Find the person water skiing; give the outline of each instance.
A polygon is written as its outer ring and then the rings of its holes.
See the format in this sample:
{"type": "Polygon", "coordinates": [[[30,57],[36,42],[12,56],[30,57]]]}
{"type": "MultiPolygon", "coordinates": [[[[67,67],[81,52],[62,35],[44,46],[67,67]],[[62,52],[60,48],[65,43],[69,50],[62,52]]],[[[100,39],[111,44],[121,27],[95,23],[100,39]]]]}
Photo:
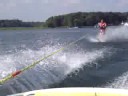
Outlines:
{"type": "Polygon", "coordinates": [[[105,34],[106,30],[105,32],[107,26],[106,21],[105,23],[103,19],[101,19],[101,20],[98,24],[98,25],[100,29],[100,33],[101,35],[105,35],[105,34]]]}

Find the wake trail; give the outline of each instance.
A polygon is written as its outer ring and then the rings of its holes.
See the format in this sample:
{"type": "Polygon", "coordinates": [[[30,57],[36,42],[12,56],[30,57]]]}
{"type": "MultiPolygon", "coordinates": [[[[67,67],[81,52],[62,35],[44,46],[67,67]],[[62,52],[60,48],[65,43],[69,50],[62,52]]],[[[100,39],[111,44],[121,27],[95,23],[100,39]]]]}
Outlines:
{"type": "Polygon", "coordinates": [[[112,83],[108,83],[105,87],[108,88],[118,88],[122,89],[120,88],[127,89],[128,89],[128,72],[123,73],[121,76],[120,76],[115,79],[114,80],[112,83]]]}
{"type": "MultiPolygon", "coordinates": [[[[15,91],[14,87],[15,86],[18,85],[19,87],[20,88],[25,91],[27,89],[38,89],[44,87],[45,89],[48,85],[53,84],[60,81],[64,79],[67,75],[76,70],[78,70],[84,66],[92,66],[88,64],[93,64],[90,62],[96,62],[96,60],[104,58],[105,55],[108,50],[107,48],[102,48],[98,50],[90,51],[81,50],[73,49],[75,51],[69,51],[71,50],[70,48],[66,50],[68,51],[63,51],[41,62],[36,66],[32,69],[28,70],[12,80],[10,81],[12,82],[8,82],[9,86],[11,85],[9,84],[13,84],[14,86],[12,86],[12,90],[15,91]],[[30,87],[27,87],[28,86],[30,87]],[[25,87],[27,88],[24,88],[25,87]]],[[[36,60],[37,60],[48,53],[50,53],[56,50],[61,47],[63,47],[59,44],[55,46],[52,46],[48,45],[38,50],[30,50],[30,49],[22,51],[16,52],[18,53],[3,55],[5,56],[0,56],[1,61],[0,66],[0,78],[2,78],[11,73],[26,66],[27,66],[36,60]],[[6,60],[5,58],[6,56],[6,60]]]]}

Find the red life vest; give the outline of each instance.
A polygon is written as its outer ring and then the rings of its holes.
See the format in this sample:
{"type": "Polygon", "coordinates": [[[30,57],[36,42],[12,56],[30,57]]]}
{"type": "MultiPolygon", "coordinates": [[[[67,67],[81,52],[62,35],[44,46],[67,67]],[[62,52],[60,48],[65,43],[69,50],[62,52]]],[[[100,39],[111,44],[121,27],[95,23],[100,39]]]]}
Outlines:
{"type": "Polygon", "coordinates": [[[100,30],[101,29],[106,29],[106,23],[105,22],[101,23],[103,22],[99,23],[100,30]]]}

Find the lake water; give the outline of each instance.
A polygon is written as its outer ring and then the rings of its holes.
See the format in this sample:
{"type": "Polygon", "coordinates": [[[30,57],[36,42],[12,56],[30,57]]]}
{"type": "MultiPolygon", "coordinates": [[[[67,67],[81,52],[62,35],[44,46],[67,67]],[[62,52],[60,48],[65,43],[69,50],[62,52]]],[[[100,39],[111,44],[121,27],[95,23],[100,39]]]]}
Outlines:
{"type": "Polygon", "coordinates": [[[115,88],[119,88],[128,89],[128,27],[119,26],[117,27],[111,27],[107,29],[106,34],[103,38],[104,42],[99,42],[97,38],[98,29],[94,28],[67,28],[47,29],[25,30],[0,30],[0,79],[1,79],[15,71],[20,70],[25,67],[42,58],[61,48],[66,47],[70,42],[78,41],[64,50],[55,54],[36,65],[33,69],[27,70],[20,74],[16,77],[6,82],[2,85],[0,85],[0,96],[5,96],[11,94],[29,91],[34,90],[50,88],[65,87],[102,87],[115,88]],[[83,36],[85,37],[77,41],[77,40],[83,36]]]}

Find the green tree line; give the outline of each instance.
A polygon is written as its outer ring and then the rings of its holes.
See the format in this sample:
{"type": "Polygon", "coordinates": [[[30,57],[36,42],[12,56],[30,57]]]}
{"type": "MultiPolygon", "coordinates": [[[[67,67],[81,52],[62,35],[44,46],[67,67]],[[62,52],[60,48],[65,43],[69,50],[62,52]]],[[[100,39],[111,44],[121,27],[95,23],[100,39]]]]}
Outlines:
{"type": "Polygon", "coordinates": [[[44,25],[43,24],[43,22],[24,22],[20,20],[0,20],[0,27],[36,27],[44,25]]]}
{"type": "Polygon", "coordinates": [[[47,19],[45,23],[45,26],[50,27],[73,27],[78,26],[76,27],[89,26],[93,26],[97,24],[101,19],[105,19],[103,20],[106,21],[108,25],[118,25],[122,23],[120,22],[124,22],[127,21],[128,16],[128,12],[120,13],[122,12],[78,12],[76,13],[72,13],[64,15],[57,16],[53,16],[47,19]]]}
{"type": "Polygon", "coordinates": [[[120,22],[124,22],[127,21],[128,17],[128,12],[122,12],[124,13],[118,12],[76,12],[78,13],[73,13],[62,15],[57,16],[53,16],[49,18],[44,22],[24,22],[21,20],[16,20],[18,19],[12,20],[0,20],[0,27],[75,27],[92,26],[96,25],[101,19],[105,19],[103,20],[106,21],[108,25],[118,25],[122,23],[120,22]]]}

